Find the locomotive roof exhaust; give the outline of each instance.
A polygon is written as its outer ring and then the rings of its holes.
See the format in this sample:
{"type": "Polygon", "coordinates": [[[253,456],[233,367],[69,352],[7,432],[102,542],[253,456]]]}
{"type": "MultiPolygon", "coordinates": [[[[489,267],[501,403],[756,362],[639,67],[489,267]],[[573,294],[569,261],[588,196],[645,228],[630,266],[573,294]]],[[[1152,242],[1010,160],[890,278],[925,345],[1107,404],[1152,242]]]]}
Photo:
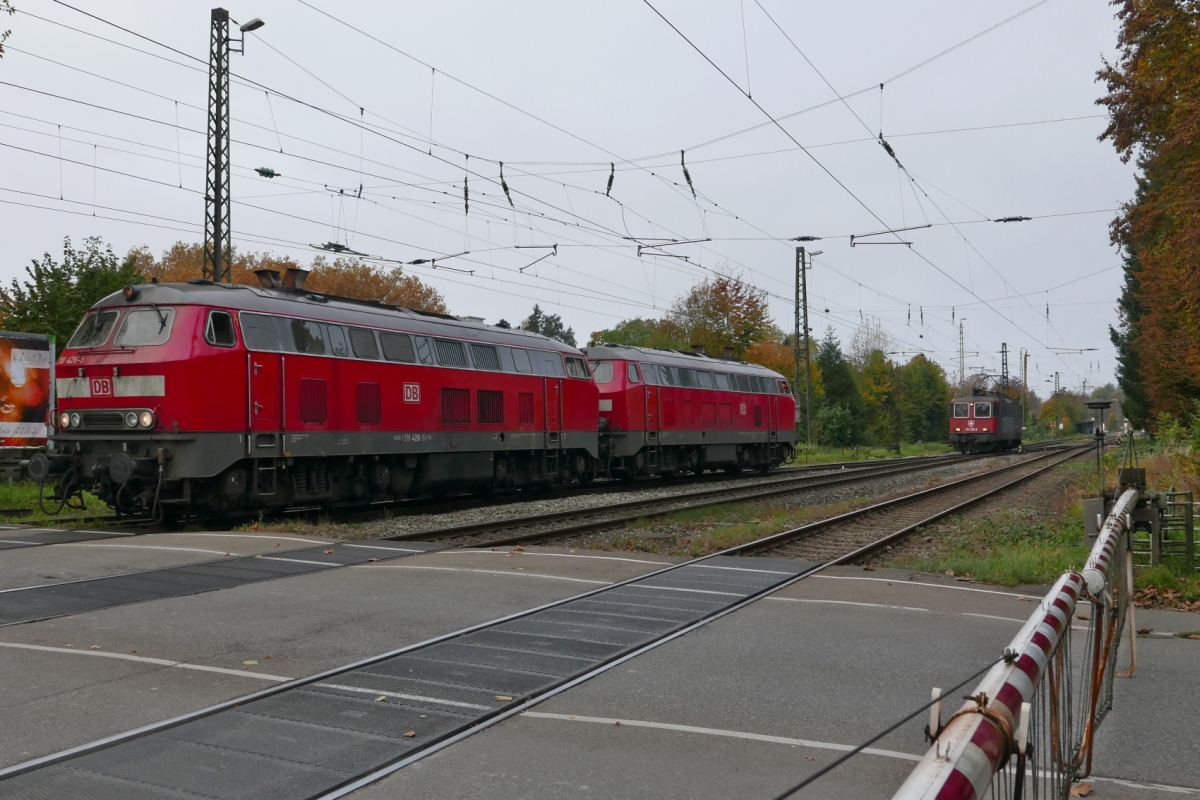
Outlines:
{"type": "Polygon", "coordinates": [[[284,288],[299,290],[303,289],[304,284],[311,271],[299,268],[289,267],[284,274],[282,282],[284,288]]]}
{"type": "Polygon", "coordinates": [[[277,288],[281,288],[283,284],[280,277],[280,273],[276,270],[264,269],[254,270],[254,274],[257,278],[262,288],[266,289],[277,288]]]}

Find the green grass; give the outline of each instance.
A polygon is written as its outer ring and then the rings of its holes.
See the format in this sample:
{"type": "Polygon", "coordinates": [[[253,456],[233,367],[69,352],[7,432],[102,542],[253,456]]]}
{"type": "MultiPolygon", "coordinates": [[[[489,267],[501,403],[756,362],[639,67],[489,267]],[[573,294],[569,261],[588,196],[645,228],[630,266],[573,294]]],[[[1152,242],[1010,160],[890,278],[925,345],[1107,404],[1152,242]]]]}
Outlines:
{"type": "MultiPolygon", "coordinates": [[[[15,482],[11,485],[0,482],[0,509],[22,509],[28,512],[20,515],[9,515],[4,518],[14,522],[27,519],[40,521],[59,518],[45,515],[39,510],[37,502],[38,490],[37,484],[29,481],[15,482]]],[[[86,514],[102,514],[110,511],[107,505],[86,491],[83,496],[86,504],[86,514]]],[[[47,509],[52,511],[57,505],[52,499],[52,486],[46,485],[44,489],[44,503],[47,509]]],[[[85,512],[71,508],[64,508],[60,516],[78,515],[85,512]]]]}
{"type": "Polygon", "coordinates": [[[970,519],[956,525],[943,526],[926,533],[926,542],[934,552],[924,556],[901,556],[887,566],[930,572],[952,571],[956,575],[970,576],[980,581],[1008,586],[1052,583],[1064,570],[1081,568],[1090,552],[1084,539],[1081,506],[1074,505],[1065,513],[1047,513],[1029,509],[996,512],[983,519],[970,519]]]}
{"type": "MultiPolygon", "coordinates": [[[[1182,564],[1164,562],[1155,567],[1139,570],[1135,574],[1135,585],[1141,595],[1152,591],[1155,599],[1168,606],[1174,605],[1181,601],[1185,603],[1200,603],[1200,574],[1193,570],[1189,572],[1182,564]]],[[[1139,599],[1150,599],[1139,596],[1139,599]]]]}
{"type": "MultiPolygon", "coordinates": [[[[839,448],[814,445],[811,449],[802,444],[797,446],[797,454],[793,465],[798,465],[863,460],[897,458],[896,452],[882,447],[839,448]]],[[[924,455],[937,455],[952,452],[947,443],[922,443],[920,444],[901,444],[900,457],[924,455]]]]}

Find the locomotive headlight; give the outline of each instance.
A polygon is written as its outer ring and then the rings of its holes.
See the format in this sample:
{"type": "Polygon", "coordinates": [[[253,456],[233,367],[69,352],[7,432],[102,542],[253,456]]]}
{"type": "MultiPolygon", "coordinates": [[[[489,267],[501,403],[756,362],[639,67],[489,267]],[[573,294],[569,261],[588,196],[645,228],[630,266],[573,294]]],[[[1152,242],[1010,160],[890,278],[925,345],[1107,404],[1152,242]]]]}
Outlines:
{"type": "Polygon", "coordinates": [[[81,418],[79,413],[71,413],[70,416],[70,426],[73,428],[78,428],[81,423],[81,418]]]}
{"type": "Polygon", "coordinates": [[[139,416],[139,422],[142,428],[149,428],[153,426],[154,420],[154,416],[152,412],[148,411],[143,411],[139,416]]]}
{"type": "Polygon", "coordinates": [[[59,418],[59,427],[64,429],[70,426],[71,421],[70,414],[64,411],[59,418]]]}
{"type": "Polygon", "coordinates": [[[125,416],[125,422],[127,426],[132,428],[137,427],[138,423],[138,417],[137,413],[130,411],[125,416]]]}

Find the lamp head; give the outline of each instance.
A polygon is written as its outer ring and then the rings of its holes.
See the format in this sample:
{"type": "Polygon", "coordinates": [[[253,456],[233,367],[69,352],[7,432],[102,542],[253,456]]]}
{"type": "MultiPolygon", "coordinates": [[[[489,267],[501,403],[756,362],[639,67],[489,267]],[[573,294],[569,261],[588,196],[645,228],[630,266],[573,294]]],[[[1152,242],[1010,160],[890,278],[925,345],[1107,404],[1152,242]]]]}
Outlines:
{"type": "Polygon", "coordinates": [[[239,29],[242,33],[252,32],[264,26],[265,22],[260,18],[255,18],[240,26],[239,29]]]}

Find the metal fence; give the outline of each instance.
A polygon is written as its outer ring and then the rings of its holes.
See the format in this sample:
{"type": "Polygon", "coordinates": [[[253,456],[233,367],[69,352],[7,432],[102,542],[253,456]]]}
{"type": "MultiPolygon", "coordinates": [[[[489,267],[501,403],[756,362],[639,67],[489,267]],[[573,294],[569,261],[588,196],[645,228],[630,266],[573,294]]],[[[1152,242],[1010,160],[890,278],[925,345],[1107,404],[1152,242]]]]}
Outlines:
{"type": "Polygon", "coordinates": [[[971,800],[975,798],[1068,799],[1071,784],[1090,774],[1095,733],[1112,704],[1114,677],[1131,675],[1136,665],[1136,643],[1131,599],[1133,562],[1129,544],[1133,512],[1140,500],[1137,490],[1128,490],[1115,502],[1082,572],[1064,572],[1011,642],[1003,660],[990,670],[959,710],[942,723],[940,704],[932,708],[929,731],[933,745],[894,797],[898,800],[971,800]],[[1130,667],[1120,674],[1116,670],[1120,640],[1128,621],[1131,654],[1130,667]],[[1076,615],[1078,605],[1090,603],[1090,615],[1076,615]]]}

